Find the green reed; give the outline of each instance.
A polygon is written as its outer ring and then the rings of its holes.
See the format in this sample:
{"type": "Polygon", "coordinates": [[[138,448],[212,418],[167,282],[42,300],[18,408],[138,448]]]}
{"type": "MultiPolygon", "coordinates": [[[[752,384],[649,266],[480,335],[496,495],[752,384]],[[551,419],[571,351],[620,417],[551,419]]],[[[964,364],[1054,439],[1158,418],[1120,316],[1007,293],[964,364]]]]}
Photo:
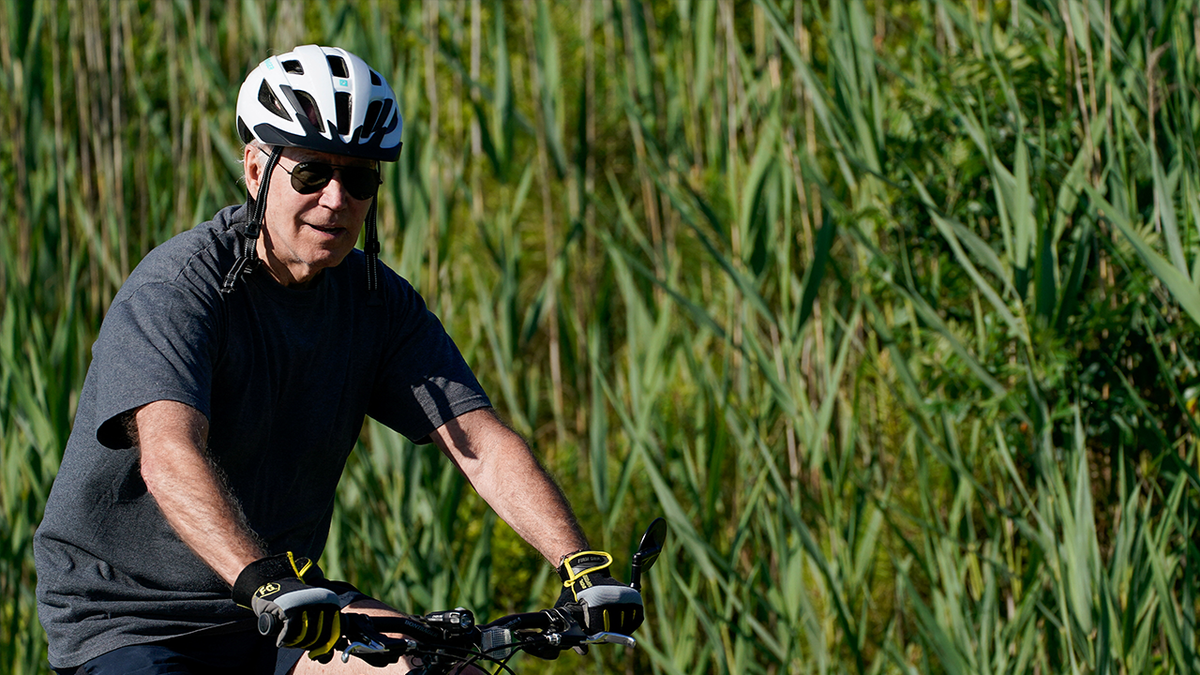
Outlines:
{"type": "MultiPolygon", "coordinates": [[[[525,670],[690,673],[1190,672],[1197,669],[1197,370],[1198,191],[1196,6],[1189,2],[1100,0],[844,2],[587,0],[566,4],[535,0],[337,4],[5,0],[0,5],[1,176],[0,309],[0,541],[0,659],[18,672],[40,672],[45,647],[35,621],[29,540],[61,453],[93,339],[109,297],[147,249],[242,197],[231,113],[239,79],[265,53],[308,41],[344,45],[383,70],[404,104],[406,147],[380,193],[385,259],[426,294],[507,418],[558,476],[592,537],[624,566],[640,529],[661,513],[672,523],[668,549],[646,583],[649,618],[634,653],[600,649],[525,670]]],[[[325,566],[414,612],[464,604],[485,615],[545,605],[556,596],[549,568],[485,508],[446,462],[371,422],[348,468],[325,566]]]]}

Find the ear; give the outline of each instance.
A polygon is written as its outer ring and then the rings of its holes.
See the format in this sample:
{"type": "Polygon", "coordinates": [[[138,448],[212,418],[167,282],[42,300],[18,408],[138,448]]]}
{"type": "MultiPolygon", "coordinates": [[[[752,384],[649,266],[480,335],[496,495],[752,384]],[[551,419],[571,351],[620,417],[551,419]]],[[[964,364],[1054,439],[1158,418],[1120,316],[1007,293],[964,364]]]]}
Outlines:
{"type": "Polygon", "coordinates": [[[252,144],[247,144],[244,149],[244,155],[243,159],[244,169],[244,177],[247,189],[250,195],[257,195],[262,174],[262,170],[263,166],[261,161],[262,153],[258,147],[252,144]]]}

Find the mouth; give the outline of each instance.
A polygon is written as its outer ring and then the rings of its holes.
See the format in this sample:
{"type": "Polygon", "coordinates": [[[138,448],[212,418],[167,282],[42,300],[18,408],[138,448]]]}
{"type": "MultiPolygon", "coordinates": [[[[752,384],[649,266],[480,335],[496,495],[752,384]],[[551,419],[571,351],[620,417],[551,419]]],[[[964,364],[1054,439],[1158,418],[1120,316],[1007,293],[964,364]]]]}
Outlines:
{"type": "Polygon", "coordinates": [[[345,231],[345,228],[334,225],[332,226],[324,226],[308,223],[307,226],[319,232],[329,236],[335,236],[345,231]]]}

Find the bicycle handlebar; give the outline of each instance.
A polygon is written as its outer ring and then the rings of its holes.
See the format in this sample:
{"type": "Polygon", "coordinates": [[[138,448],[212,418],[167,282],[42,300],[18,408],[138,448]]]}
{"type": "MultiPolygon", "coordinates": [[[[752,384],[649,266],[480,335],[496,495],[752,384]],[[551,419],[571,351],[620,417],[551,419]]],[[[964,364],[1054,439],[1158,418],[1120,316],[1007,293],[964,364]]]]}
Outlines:
{"type": "Polygon", "coordinates": [[[539,656],[552,658],[562,651],[591,644],[612,643],[633,647],[637,641],[629,636],[605,632],[588,635],[568,607],[509,615],[483,625],[475,625],[473,613],[462,608],[448,612],[438,612],[422,617],[390,616],[372,616],[343,612],[343,637],[338,646],[343,662],[355,655],[377,665],[394,662],[405,656],[420,656],[427,674],[447,672],[455,667],[485,661],[499,664],[506,670],[505,662],[518,651],[526,651],[539,656]],[[401,633],[405,637],[389,637],[384,633],[401,633]]]}
{"type": "MultiPolygon", "coordinates": [[[[559,653],[574,648],[582,652],[588,645],[607,643],[636,647],[636,640],[631,636],[607,632],[588,634],[583,630],[581,605],[569,604],[555,608],[509,615],[478,626],[473,613],[463,608],[432,613],[422,616],[372,616],[342,611],[342,635],[336,646],[344,663],[353,655],[376,667],[394,663],[407,656],[421,658],[420,672],[426,675],[440,675],[483,661],[499,665],[501,671],[513,673],[506,663],[517,651],[525,651],[543,658],[555,658],[559,653]],[[405,637],[389,637],[386,633],[400,634],[405,637]]],[[[659,517],[648,528],[633,559],[632,579],[635,588],[639,586],[641,574],[650,568],[662,549],[666,533],[666,522],[659,517]]]]}

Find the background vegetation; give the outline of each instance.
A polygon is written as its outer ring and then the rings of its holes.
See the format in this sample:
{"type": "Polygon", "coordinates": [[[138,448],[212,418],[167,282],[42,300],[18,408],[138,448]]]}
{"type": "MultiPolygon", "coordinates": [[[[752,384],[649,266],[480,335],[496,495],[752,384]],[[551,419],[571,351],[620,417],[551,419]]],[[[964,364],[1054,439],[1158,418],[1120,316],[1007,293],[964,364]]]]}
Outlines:
{"type": "MultiPolygon", "coordinates": [[[[144,0],[0,0],[0,488],[0,662],[17,674],[44,671],[44,638],[35,621],[30,540],[61,454],[94,337],[109,299],[145,251],[242,197],[232,114],[238,83],[262,56],[306,41],[344,45],[382,70],[404,101],[405,149],[380,194],[386,261],[415,283],[441,315],[503,412],[558,475],[597,545],[613,550],[622,566],[642,526],[664,513],[673,528],[668,551],[648,581],[649,618],[636,651],[602,650],[524,669],[687,673],[1195,673],[1198,596],[1197,323],[1200,319],[1199,10],[1194,0],[845,0],[632,0],[301,3],[144,0]]],[[[486,616],[553,600],[548,568],[485,509],[444,461],[371,424],[349,470],[326,567],[413,611],[466,604],[486,616]]]]}

